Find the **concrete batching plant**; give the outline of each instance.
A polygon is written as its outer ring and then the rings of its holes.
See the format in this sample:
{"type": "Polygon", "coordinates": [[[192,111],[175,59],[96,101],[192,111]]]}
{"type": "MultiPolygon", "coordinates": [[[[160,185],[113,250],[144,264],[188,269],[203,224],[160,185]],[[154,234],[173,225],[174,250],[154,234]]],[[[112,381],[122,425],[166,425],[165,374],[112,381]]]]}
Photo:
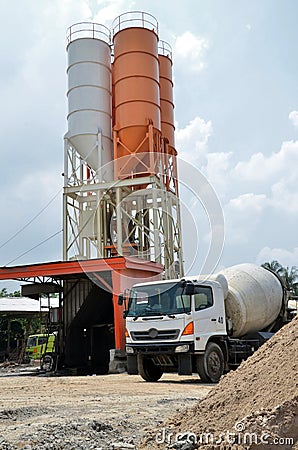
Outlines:
{"type": "Polygon", "coordinates": [[[122,359],[125,346],[125,321],[122,307],[118,305],[118,295],[140,281],[151,281],[183,275],[181,234],[176,153],[174,138],[174,114],[171,47],[159,39],[158,23],[154,17],[147,13],[133,12],[121,15],[113,23],[111,30],[102,25],[84,22],[70,26],[67,34],[68,74],[68,130],[65,137],[63,209],[63,261],[1,268],[0,279],[15,279],[26,283],[22,288],[23,295],[34,298],[55,293],[59,294],[59,308],[51,330],[58,330],[55,353],[52,357],[53,367],[64,367],[76,370],[80,373],[106,373],[109,369],[109,351],[114,350],[122,359]]]}

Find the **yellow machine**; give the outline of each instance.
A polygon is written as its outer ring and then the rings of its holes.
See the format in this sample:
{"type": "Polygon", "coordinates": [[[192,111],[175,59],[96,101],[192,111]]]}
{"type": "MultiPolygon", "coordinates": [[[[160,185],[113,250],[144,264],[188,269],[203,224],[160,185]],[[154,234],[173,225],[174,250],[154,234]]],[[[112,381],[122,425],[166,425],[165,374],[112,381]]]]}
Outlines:
{"type": "Polygon", "coordinates": [[[41,359],[45,353],[53,353],[55,350],[55,343],[56,335],[53,333],[49,334],[40,334],[30,335],[27,341],[27,344],[25,352],[27,358],[32,359],[41,359]]]}

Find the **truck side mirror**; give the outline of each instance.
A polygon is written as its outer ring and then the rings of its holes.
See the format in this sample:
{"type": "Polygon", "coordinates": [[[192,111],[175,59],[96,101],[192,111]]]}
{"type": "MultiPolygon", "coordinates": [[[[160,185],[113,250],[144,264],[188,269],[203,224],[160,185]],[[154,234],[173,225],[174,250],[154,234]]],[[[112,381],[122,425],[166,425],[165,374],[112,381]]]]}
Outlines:
{"type": "Polygon", "coordinates": [[[186,284],[186,280],[185,279],[181,279],[179,282],[179,286],[183,289],[185,288],[186,284]]]}
{"type": "Polygon", "coordinates": [[[124,299],[123,294],[119,294],[118,299],[118,305],[121,306],[123,305],[124,301],[124,299]]]}
{"type": "Polygon", "coordinates": [[[195,291],[195,287],[193,283],[187,283],[185,289],[185,294],[188,295],[194,295],[195,291]]]}

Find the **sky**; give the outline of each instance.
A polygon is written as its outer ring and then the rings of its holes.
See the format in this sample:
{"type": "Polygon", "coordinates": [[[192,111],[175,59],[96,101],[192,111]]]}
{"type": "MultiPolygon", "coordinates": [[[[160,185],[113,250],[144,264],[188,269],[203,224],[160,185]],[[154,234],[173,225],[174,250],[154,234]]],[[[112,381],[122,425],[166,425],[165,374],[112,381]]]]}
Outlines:
{"type": "MultiPolygon", "coordinates": [[[[74,23],[87,20],[110,25],[115,17],[124,12],[138,9],[153,14],[159,22],[160,38],[170,43],[173,49],[176,146],[181,159],[196,168],[214,191],[220,203],[224,219],[224,245],[218,244],[218,251],[214,258],[214,266],[225,267],[243,262],[261,263],[276,259],[285,266],[298,265],[298,242],[297,237],[298,205],[298,28],[296,23],[298,4],[296,0],[162,0],[22,0],[0,0],[1,21],[0,38],[1,65],[0,78],[1,158],[0,195],[1,203],[0,248],[0,266],[62,260],[62,203],[63,137],[67,129],[66,29],[74,23]]],[[[195,274],[210,249],[210,241],[216,237],[212,229],[212,206],[189,200],[189,190],[181,188],[184,258],[188,274],[195,274]]],[[[183,182],[192,185],[185,172],[183,182]]]]}

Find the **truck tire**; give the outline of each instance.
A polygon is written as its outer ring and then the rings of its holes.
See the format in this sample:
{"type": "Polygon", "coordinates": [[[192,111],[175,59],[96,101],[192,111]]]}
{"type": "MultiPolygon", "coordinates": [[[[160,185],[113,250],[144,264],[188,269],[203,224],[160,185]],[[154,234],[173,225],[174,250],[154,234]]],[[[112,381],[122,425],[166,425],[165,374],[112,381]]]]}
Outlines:
{"type": "Polygon", "coordinates": [[[155,382],[159,380],[163,374],[163,371],[161,367],[154,364],[153,360],[149,357],[138,355],[138,372],[141,377],[146,381],[151,382],[155,382]]]}
{"type": "Polygon", "coordinates": [[[220,347],[216,343],[210,342],[207,346],[205,353],[202,355],[198,355],[197,360],[197,368],[200,379],[204,382],[209,383],[217,383],[221,377],[224,371],[224,356],[222,351],[220,347]]]}

